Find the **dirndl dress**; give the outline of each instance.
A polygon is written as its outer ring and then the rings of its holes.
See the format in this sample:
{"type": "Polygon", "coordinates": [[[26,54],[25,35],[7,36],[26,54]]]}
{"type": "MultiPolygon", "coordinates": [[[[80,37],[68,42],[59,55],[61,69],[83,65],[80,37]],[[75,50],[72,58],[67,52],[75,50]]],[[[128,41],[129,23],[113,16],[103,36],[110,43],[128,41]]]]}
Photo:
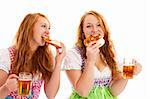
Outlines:
{"type": "MultiPolygon", "coordinates": [[[[30,95],[23,97],[18,95],[18,91],[16,90],[12,92],[11,92],[4,98],[7,99],[38,99],[40,92],[41,87],[44,81],[42,79],[42,74],[40,73],[36,73],[38,74],[35,74],[33,78],[32,83],[30,94],[30,95]]],[[[3,58],[3,60],[0,60],[0,65],[1,63],[0,69],[1,69],[7,72],[8,74],[12,72],[11,71],[12,67],[13,69],[12,64],[14,60],[14,49],[16,48],[12,47],[7,48],[9,49],[1,49],[0,52],[0,58],[3,58]]]]}
{"type": "Polygon", "coordinates": [[[93,87],[93,88],[90,92],[88,96],[86,97],[79,96],[75,90],[74,89],[70,97],[68,98],[71,99],[117,99],[117,97],[113,96],[110,91],[109,87],[103,86],[97,86],[93,87]]]}
{"type": "MultiPolygon", "coordinates": [[[[73,89],[73,91],[70,97],[68,98],[71,99],[117,99],[117,97],[113,96],[111,93],[109,86],[112,78],[112,74],[111,71],[108,66],[105,66],[105,67],[102,71],[98,70],[96,66],[94,66],[94,76],[93,87],[89,93],[87,97],[85,97],[79,96],[77,92],[73,89]]],[[[80,50],[76,47],[75,47],[71,49],[66,53],[66,56],[64,60],[63,70],[79,70],[83,71],[84,69],[84,64],[86,63],[86,59],[84,59],[80,53],[80,50]]]]}

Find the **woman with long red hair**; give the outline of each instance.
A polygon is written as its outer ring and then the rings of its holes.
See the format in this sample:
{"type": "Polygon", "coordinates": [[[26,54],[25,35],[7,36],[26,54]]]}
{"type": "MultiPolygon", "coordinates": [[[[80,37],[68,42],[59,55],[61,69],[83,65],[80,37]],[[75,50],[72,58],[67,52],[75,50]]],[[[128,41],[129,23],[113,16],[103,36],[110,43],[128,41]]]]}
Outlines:
{"type": "Polygon", "coordinates": [[[26,15],[21,24],[16,35],[15,44],[7,49],[1,49],[0,52],[0,99],[4,98],[9,99],[19,99],[20,97],[17,92],[18,86],[18,76],[20,72],[27,72],[31,73],[33,77],[32,80],[31,94],[23,98],[26,99],[37,99],[39,95],[42,83],[44,82],[45,86],[45,92],[48,99],[54,99],[55,96],[59,88],[60,78],[60,70],[62,61],[65,55],[65,47],[63,43],[59,43],[61,44],[61,52],[60,54],[59,49],[56,49],[56,57],[52,54],[52,50],[48,46],[44,40],[43,37],[49,37],[50,23],[47,17],[44,15],[40,13],[32,13],[34,14],[30,14],[26,15]]]}
{"type": "MultiPolygon", "coordinates": [[[[66,55],[63,69],[66,70],[67,75],[73,87],[73,92],[70,97],[69,99],[116,99],[119,94],[123,91],[128,81],[128,79],[124,79],[121,75],[120,71],[119,70],[114,47],[112,41],[110,37],[110,32],[108,27],[105,21],[103,16],[95,11],[89,11],[82,16],[80,21],[77,33],[77,42],[75,43],[75,47],[69,50],[66,55]]],[[[136,76],[141,70],[141,65],[137,62],[135,62],[135,66],[134,73],[136,76]]]]}

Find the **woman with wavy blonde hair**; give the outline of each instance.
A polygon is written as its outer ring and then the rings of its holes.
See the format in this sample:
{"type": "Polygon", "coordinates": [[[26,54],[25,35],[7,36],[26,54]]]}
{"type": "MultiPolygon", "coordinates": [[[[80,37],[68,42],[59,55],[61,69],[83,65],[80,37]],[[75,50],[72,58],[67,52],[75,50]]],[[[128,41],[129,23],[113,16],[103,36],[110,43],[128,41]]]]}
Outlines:
{"type": "MultiPolygon", "coordinates": [[[[118,69],[118,64],[116,60],[115,50],[112,42],[110,36],[110,32],[106,23],[103,16],[95,11],[89,11],[82,16],[80,21],[77,33],[77,42],[75,43],[75,47],[74,47],[68,51],[65,58],[64,65],[63,69],[66,70],[66,73],[73,87],[73,92],[70,97],[70,99],[116,99],[119,94],[123,91],[128,81],[128,79],[123,79],[118,69]]],[[[140,64],[136,62],[136,69],[134,69],[134,73],[137,74],[141,71],[141,66],[140,64]]]]}
{"type": "Polygon", "coordinates": [[[44,15],[40,13],[32,13],[34,14],[30,14],[26,15],[21,24],[16,35],[15,44],[7,49],[1,49],[0,52],[0,76],[1,74],[0,81],[0,98],[13,99],[18,99],[21,97],[17,94],[18,82],[18,76],[20,72],[27,72],[31,73],[33,77],[32,80],[31,94],[23,98],[26,99],[37,99],[39,95],[42,84],[44,80],[45,88],[45,92],[48,98],[49,99],[53,99],[55,96],[58,90],[60,81],[60,68],[63,58],[65,55],[65,47],[63,43],[61,43],[62,48],[62,52],[60,54],[58,49],[56,49],[56,57],[54,57],[50,48],[43,39],[43,37],[49,37],[50,23],[47,17],[44,15]]]}

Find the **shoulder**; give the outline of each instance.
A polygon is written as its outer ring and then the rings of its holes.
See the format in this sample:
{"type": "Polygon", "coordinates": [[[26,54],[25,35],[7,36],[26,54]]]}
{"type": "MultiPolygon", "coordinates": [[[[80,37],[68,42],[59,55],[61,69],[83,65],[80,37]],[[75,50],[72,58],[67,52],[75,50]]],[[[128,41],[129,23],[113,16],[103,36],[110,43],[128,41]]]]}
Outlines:
{"type": "Polygon", "coordinates": [[[69,49],[67,52],[65,59],[74,59],[72,60],[77,61],[82,62],[82,58],[80,52],[78,48],[74,47],[74,48],[69,49]]]}
{"type": "Polygon", "coordinates": [[[6,49],[0,49],[0,55],[5,54],[9,52],[8,48],[4,48],[6,49]]]}
{"type": "Polygon", "coordinates": [[[64,59],[64,68],[62,69],[81,69],[82,61],[82,60],[79,50],[75,47],[73,48],[72,48],[68,50],[64,59]]]}
{"type": "Polygon", "coordinates": [[[0,69],[4,70],[5,72],[9,73],[11,61],[10,62],[10,57],[8,48],[4,49],[0,49],[0,69]]]}
{"type": "Polygon", "coordinates": [[[9,56],[9,49],[7,48],[5,49],[0,49],[0,60],[3,61],[8,60],[9,56]]]}
{"type": "Polygon", "coordinates": [[[67,51],[67,55],[73,55],[79,58],[81,57],[80,52],[81,51],[77,48],[76,47],[72,48],[67,51]]]}

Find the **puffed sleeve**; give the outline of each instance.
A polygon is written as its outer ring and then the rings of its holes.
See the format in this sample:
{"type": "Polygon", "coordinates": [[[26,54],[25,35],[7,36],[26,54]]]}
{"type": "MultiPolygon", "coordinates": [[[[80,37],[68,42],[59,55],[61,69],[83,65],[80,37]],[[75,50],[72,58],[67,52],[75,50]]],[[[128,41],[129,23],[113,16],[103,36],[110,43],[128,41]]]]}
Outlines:
{"type": "Polygon", "coordinates": [[[10,63],[11,63],[8,49],[0,49],[0,69],[8,73],[9,73],[10,67],[10,63]]]}
{"type": "Polygon", "coordinates": [[[81,56],[77,50],[72,48],[73,49],[68,50],[68,53],[67,51],[66,55],[64,59],[64,62],[62,70],[81,70],[82,60],[81,56]]]}

